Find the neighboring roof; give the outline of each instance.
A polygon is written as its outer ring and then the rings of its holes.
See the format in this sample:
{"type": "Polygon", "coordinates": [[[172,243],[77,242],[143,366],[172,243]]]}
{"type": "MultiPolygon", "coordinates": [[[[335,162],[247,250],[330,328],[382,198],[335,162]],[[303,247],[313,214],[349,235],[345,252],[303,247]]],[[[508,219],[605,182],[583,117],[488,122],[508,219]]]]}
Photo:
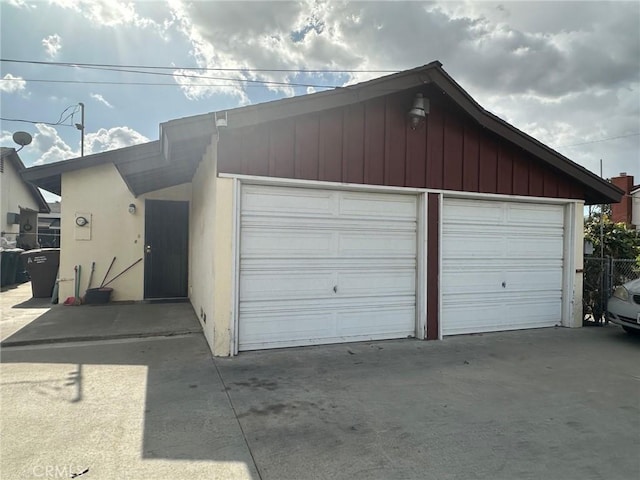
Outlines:
{"type": "MultiPolygon", "coordinates": [[[[25,166],[21,160],[17,152],[14,148],[0,147],[0,157],[3,162],[6,161],[10,162],[13,166],[18,174],[25,169],[25,166]]],[[[24,181],[25,185],[29,191],[38,206],[38,213],[49,213],[50,210],[48,205],[38,188],[33,184],[27,181],[24,181]]]]}
{"type": "Polygon", "coordinates": [[[636,185],[631,189],[630,194],[632,195],[636,195],[634,194],[640,193],[640,185],[636,185]]]}
{"type": "Polygon", "coordinates": [[[169,121],[160,125],[160,141],[144,145],[156,144],[156,152],[148,158],[128,161],[122,157],[133,154],[132,147],[48,165],[48,170],[41,167],[35,167],[24,172],[23,178],[33,181],[43,188],[59,193],[60,173],[109,161],[114,162],[133,193],[140,194],[157,185],[170,186],[190,180],[215,131],[216,116],[227,119],[227,129],[238,128],[344,106],[426,85],[435,86],[468,115],[484,128],[519,147],[541,161],[572,178],[584,186],[586,203],[615,203],[621,200],[623,193],[619,188],[601,178],[481,107],[469,94],[442,69],[442,64],[436,61],[420,67],[353,85],[322,92],[252,105],[215,113],[210,113],[169,121]],[[142,188],[137,184],[148,177],[152,177],[142,188]]]}

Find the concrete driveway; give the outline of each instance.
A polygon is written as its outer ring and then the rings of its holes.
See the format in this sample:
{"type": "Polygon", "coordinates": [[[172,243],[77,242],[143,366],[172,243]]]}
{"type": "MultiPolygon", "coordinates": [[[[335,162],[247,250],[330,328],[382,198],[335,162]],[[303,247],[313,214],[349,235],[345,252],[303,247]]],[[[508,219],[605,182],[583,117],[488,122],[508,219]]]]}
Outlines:
{"type": "Polygon", "coordinates": [[[201,333],[178,333],[172,336],[137,337],[5,347],[2,351],[1,433],[0,466],[3,478],[64,478],[88,470],[80,479],[371,479],[637,479],[640,472],[640,342],[613,326],[573,330],[551,329],[456,337],[441,342],[389,341],[245,353],[230,359],[212,359],[201,333]]]}

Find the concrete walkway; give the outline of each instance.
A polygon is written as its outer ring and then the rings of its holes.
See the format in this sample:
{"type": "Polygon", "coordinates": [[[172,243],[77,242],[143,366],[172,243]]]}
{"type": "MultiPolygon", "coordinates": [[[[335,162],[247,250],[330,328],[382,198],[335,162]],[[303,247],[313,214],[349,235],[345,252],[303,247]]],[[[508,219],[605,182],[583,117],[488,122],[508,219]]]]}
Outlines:
{"type": "Polygon", "coordinates": [[[0,322],[0,337],[3,347],[63,342],[187,334],[201,332],[201,328],[190,303],[122,304],[90,305],[74,306],[52,305],[48,299],[31,298],[30,282],[2,291],[0,298],[1,317],[0,322]]]}

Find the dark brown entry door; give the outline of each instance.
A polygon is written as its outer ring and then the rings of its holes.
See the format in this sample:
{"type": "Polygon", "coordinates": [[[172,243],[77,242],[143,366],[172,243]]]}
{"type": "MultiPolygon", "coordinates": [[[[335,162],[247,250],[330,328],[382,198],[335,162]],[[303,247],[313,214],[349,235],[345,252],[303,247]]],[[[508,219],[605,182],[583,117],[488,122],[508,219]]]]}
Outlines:
{"type": "Polygon", "coordinates": [[[182,298],[187,297],[188,282],[188,229],[189,203],[181,201],[145,200],[145,298],[182,298]]]}

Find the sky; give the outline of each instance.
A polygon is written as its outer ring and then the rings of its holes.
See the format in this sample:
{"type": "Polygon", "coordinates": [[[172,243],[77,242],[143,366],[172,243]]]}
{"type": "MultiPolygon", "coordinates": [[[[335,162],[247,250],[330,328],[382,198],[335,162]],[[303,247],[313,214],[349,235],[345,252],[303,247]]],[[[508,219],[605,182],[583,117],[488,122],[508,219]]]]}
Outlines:
{"type": "Polygon", "coordinates": [[[640,2],[508,2],[347,2],[316,0],[298,2],[65,0],[0,0],[0,145],[13,148],[12,133],[21,130],[31,134],[34,141],[19,152],[27,167],[79,156],[81,132],[73,126],[81,123],[79,103],[85,104],[85,155],[158,139],[159,122],[343,86],[440,60],[444,69],[486,109],[594,172],[608,178],[626,171],[640,183],[640,2]]]}

